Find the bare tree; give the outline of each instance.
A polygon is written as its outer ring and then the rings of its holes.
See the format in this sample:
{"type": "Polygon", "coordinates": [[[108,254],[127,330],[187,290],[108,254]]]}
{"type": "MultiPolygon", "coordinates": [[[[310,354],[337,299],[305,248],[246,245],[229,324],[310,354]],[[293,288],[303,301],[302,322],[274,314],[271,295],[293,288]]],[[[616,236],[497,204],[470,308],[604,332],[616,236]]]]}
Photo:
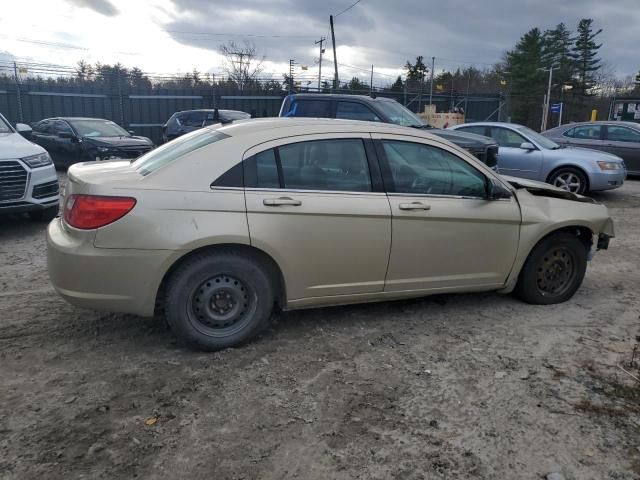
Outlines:
{"type": "Polygon", "coordinates": [[[258,76],[263,70],[262,65],[266,57],[263,54],[260,58],[257,54],[255,45],[247,41],[240,44],[234,41],[230,41],[220,46],[220,52],[225,58],[224,69],[230,80],[236,83],[241,91],[248,85],[256,82],[258,76]]]}

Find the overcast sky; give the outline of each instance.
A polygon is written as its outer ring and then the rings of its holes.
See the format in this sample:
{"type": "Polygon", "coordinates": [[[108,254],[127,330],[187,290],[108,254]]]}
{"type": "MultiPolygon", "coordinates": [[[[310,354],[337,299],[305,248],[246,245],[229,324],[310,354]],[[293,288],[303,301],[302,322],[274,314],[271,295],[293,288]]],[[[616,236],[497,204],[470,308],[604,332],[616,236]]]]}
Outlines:
{"type": "MultiPolygon", "coordinates": [[[[72,66],[81,59],[141,67],[145,71],[163,73],[190,71],[194,67],[203,72],[222,73],[222,59],[218,52],[220,44],[230,40],[254,42],[259,53],[266,55],[265,71],[278,77],[288,69],[288,60],[292,58],[309,69],[297,74],[311,78],[317,74],[318,47],[313,42],[329,34],[329,14],[338,14],[356,0],[306,1],[302,0],[19,0],[3,2],[0,12],[0,60],[13,58],[72,66]]],[[[436,56],[436,69],[470,66],[484,67],[499,61],[525,31],[536,26],[544,30],[562,21],[573,29],[581,17],[594,18],[597,29],[603,27],[601,57],[620,77],[636,72],[640,67],[640,0],[361,0],[357,5],[336,17],[335,27],[340,77],[344,82],[356,74],[368,80],[367,70],[374,64],[375,84],[381,85],[393,80],[408,58],[436,56]]],[[[332,55],[329,42],[323,63],[323,77],[332,75],[332,55]]]]}

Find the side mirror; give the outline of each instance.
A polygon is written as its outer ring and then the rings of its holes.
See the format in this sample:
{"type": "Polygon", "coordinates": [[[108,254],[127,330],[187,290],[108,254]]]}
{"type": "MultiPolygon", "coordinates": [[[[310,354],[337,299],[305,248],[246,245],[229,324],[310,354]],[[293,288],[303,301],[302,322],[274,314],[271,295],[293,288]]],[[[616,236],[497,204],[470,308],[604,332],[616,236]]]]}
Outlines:
{"type": "Polygon", "coordinates": [[[30,139],[32,135],[32,129],[29,125],[22,123],[17,123],[16,126],[16,131],[22,136],[26,139],[30,139]]]}
{"type": "Polygon", "coordinates": [[[522,144],[521,142],[520,148],[526,150],[535,150],[536,148],[532,143],[528,142],[523,142],[522,144]]]}
{"type": "Polygon", "coordinates": [[[128,133],[131,135],[135,135],[135,131],[133,130],[128,130],[128,133]]]}
{"type": "Polygon", "coordinates": [[[508,199],[512,197],[512,192],[501,184],[492,180],[488,180],[487,185],[487,199],[493,201],[495,200],[508,199]]]}

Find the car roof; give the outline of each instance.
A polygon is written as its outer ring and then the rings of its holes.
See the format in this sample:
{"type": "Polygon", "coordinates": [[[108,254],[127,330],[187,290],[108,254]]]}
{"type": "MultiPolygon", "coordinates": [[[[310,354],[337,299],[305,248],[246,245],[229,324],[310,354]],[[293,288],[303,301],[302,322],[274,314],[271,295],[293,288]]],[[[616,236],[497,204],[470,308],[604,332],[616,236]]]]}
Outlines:
{"type": "MultiPolygon", "coordinates": [[[[180,111],[175,112],[174,115],[176,114],[192,112],[215,112],[216,109],[211,108],[213,109],[192,109],[180,111]]],[[[242,111],[238,110],[224,109],[218,109],[218,112],[226,112],[243,113],[249,115],[251,115],[249,113],[242,111]]]]}
{"type": "Polygon", "coordinates": [[[341,99],[362,100],[367,102],[384,101],[396,101],[392,98],[382,97],[373,97],[366,95],[337,94],[327,94],[305,93],[298,94],[292,94],[288,97],[304,98],[323,99],[341,99]]]}
{"type": "Polygon", "coordinates": [[[52,118],[47,118],[40,121],[51,120],[64,120],[66,121],[83,120],[107,121],[112,122],[114,121],[102,118],[82,117],[50,117],[52,118]]]}
{"type": "Polygon", "coordinates": [[[603,120],[601,121],[594,121],[574,122],[565,124],[554,128],[572,128],[576,126],[603,125],[620,125],[640,129],[640,123],[629,121],[603,120]]]}
{"type": "Polygon", "coordinates": [[[470,123],[465,123],[453,126],[452,128],[455,128],[465,126],[500,126],[510,128],[519,128],[524,126],[516,123],[500,122],[468,122],[470,123]]]}
{"type": "Polygon", "coordinates": [[[306,134],[327,133],[386,133],[411,136],[443,141],[442,137],[431,134],[424,130],[392,124],[354,120],[298,117],[272,117],[268,118],[251,119],[236,121],[229,125],[217,128],[215,126],[205,127],[214,130],[219,131],[234,137],[256,134],[270,130],[278,130],[277,135],[281,136],[306,134]]]}

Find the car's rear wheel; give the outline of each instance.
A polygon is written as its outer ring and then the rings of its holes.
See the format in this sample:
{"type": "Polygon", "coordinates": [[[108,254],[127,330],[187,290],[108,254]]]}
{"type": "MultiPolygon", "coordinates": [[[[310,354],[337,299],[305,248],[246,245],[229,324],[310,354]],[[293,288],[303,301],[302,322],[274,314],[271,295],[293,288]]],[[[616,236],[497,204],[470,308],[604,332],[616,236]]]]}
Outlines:
{"type": "Polygon", "coordinates": [[[567,167],[565,168],[561,168],[552,173],[547,182],[564,190],[579,194],[584,194],[588,188],[588,182],[584,173],[576,168],[567,167]]]}
{"type": "Polygon", "coordinates": [[[58,215],[59,209],[57,204],[55,207],[51,207],[37,210],[29,211],[28,214],[30,219],[34,221],[38,221],[49,222],[55,218],[58,215]]]}
{"type": "Polygon", "coordinates": [[[549,236],[541,241],[531,252],[520,274],[514,293],[525,302],[533,304],[548,304],[561,303],[572,297],[582,283],[586,271],[587,257],[587,246],[573,234],[561,232],[549,236]]]}
{"type": "Polygon", "coordinates": [[[205,350],[216,350],[239,345],[253,338],[266,326],[274,304],[275,294],[272,282],[267,271],[257,260],[237,252],[198,254],[188,259],[175,270],[168,281],[165,308],[166,318],[173,331],[189,343],[205,350]]]}

